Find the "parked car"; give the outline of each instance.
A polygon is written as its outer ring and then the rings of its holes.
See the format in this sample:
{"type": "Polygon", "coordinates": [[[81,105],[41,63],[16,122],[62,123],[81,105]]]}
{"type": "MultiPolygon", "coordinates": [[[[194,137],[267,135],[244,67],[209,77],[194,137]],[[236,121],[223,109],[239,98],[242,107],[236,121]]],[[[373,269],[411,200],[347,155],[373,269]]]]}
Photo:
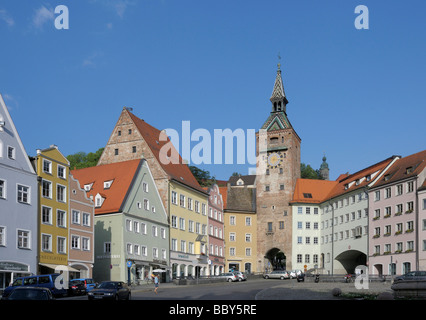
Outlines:
{"type": "Polygon", "coordinates": [[[88,292],[95,288],[97,285],[93,279],[91,278],[75,278],[77,279],[73,279],[73,281],[75,280],[79,280],[83,282],[86,289],[86,292],[88,292]]]}
{"type": "Polygon", "coordinates": [[[243,272],[239,271],[235,271],[233,272],[236,276],[238,281],[246,281],[247,279],[247,277],[243,272]]]}
{"type": "Polygon", "coordinates": [[[223,273],[218,276],[218,277],[223,278],[224,278],[229,282],[233,282],[238,280],[237,276],[232,272],[227,272],[229,273],[223,273]]]}
{"type": "Polygon", "coordinates": [[[126,283],[119,281],[104,281],[98,285],[95,289],[91,290],[87,295],[89,300],[99,299],[130,300],[131,296],[131,291],[129,287],[126,283]]]}
{"type": "Polygon", "coordinates": [[[302,273],[302,271],[300,270],[293,270],[291,271],[290,272],[290,278],[292,279],[297,278],[297,275],[302,273]]]}
{"type": "Polygon", "coordinates": [[[55,280],[61,274],[47,274],[45,275],[41,275],[21,277],[15,279],[12,284],[3,291],[3,297],[7,297],[16,287],[28,286],[35,287],[41,287],[50,289],[50,290],[54,296],[59,296],[67,294],[67,289],[61,287],[57,288],[55,285],[55,280]]]}
{"type": "Polygon", "coordinates": [[[394,284],[395,282],[406,281],[411,281],[426,280],[426,271],[412,271],[400,276],[397,276],[394,280],[394,284]]]}
{"type": "Polygon", "coordinates": [[[305,274],[301,272],[299,273],[298,273],[296,277],[297,281],[297,282],[301,282],[305,280],[305,274]]]}
{"type": "Polygon", "coordinates": [[[78,295],[82,295],[86,294],[86,288],[84,282],[80,280],[74,279],[70,281],[69,282],[68,291],[68,295],[71,296],[78,295]]]}
{"type": "Polygon", "coordinates": [[[266,273],[262,276],[266,279],[280,279],[282,280],[291,278],[290,277],[289,272],[285,270],[276,270],[269,273],[266,273]]]}
{"type": "Polygon", "coordinates": [[[14,288],[7,297],[3,297],[2,300],[54,300],[54,298],[50,289],[49,288],[29,286],[20,286],[14,288]]]}

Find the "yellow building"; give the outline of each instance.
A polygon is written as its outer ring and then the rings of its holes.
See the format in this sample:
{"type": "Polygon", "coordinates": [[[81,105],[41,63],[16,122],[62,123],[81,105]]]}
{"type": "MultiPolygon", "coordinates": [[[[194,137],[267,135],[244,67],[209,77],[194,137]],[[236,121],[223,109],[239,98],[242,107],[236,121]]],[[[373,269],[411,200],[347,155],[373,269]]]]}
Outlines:
{"type": "Polygon", "coordinates": [[[256,192],[254,185],[255,176],[241,176],[240,178],[232,177],[228,183],[226,210],[224,210],[225,240],[226,247],[225,251],[226,265],[226,271],[239,271],[247,273],[253,273],[258,271],[257,258],[257,227],[256,204],[255,200],[256,192]]]}
{"type": "Polygon", "coordinates": [[[54,144],[50,147],[43,150],[37,150],[37,156],[33,159],[33,164],[39,178],[39,203],[39,228],[38,243],[39,261],[38,274],[54,273],[55,271],[68,269],[68,236],[69,232],[68,228],[69,200],[69,161],[62,154],[54,144]]]}
{"type": "Polygon", "coordinates": [[[169,195],[170,203],[169,207],[170,223],[170,261],[173,278],[179,278],[191,276],[199,276],[208,275],[208,243],[207,228],[208,224],[207,209],[207,203],[208,199],[206,194],[196,189],[191,188],[184,184],[171,180],[169,187],[170,194],[169,195]]]}

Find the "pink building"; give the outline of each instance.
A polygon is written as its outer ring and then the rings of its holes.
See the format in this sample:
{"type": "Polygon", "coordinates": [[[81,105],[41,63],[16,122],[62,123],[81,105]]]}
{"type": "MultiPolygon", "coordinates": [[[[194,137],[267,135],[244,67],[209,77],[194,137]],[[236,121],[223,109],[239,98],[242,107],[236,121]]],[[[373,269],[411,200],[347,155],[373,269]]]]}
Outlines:
{"type": "Polygon", "coordinates": [[[426,169],[426,150],[397,160],[372,187],[369,191],[369,273],[375,275],[397,275],[416,270],[424,269],[426,261],[426,213],[424,200],[419,203],[419,194],[424,199],[426,195],[422,190],[425,185],[426,169]]]}
{"type": "Polygon", "coordinates": [[[209,275],[217,275],[225,271],[225,263],[224,226],[224,217],[223,213],[224,207],[224,202],[221,194],[218,185],[214,184],[207,190],[209,194],[208,203],[208,224],[209,246],[209,275]]]}
{"type": "Polygon", "coordinates": [[[69,222],[69,255],[68,260],[69,266],[76,270],[70,272],[70,279],[77,278],[92,278],[92,273],[94,261],[94,204],[92,200],[88,198],[85,191],[80,186],[79,182],[70,174],[70,199],[69,222]]]}

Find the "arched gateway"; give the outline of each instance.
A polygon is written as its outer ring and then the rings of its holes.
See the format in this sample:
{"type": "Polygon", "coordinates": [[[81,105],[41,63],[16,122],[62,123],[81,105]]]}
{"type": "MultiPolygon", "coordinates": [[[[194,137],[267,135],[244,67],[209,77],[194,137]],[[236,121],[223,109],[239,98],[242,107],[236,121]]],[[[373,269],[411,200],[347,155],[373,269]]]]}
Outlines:
{"type": "Polygon", "coordinates": [[[266,264],[269,270],[285,270],[286,268],[286,257],[284,253],[278,248],[273,248],[269,250],[268,250],[265,256],[265,259],[267,259],[267,263],[266,264]]]}

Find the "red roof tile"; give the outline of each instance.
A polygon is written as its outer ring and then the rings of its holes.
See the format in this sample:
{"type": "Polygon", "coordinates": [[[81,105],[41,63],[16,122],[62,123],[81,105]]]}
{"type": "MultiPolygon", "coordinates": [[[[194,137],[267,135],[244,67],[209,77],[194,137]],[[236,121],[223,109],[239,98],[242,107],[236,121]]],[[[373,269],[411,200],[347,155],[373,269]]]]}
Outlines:
{"type": "Polygon", "coordinates": [[[139,167],[143,160],[137,159],[139,160],[133,160],[97,166],[71,171],[72,175],[79,181],[81,188],[88,184],[93,184],[91,190],[87,192],[87,195],[95,197],[98,193],[105,199],[100,209],[95,207],[95,215],[109,213],[118,212],[120,211],[132,182],[139,167]],[[110,188],[104,190],[104,182],[113,180],[110,188]]]}
{"type": "Polygon", "coordinates": [[[291,203],[320,203],[325,200],[332,190],[338,183],[337,181],[320,180],[308,179],[297,179],[295,189],[291,203]]]}

